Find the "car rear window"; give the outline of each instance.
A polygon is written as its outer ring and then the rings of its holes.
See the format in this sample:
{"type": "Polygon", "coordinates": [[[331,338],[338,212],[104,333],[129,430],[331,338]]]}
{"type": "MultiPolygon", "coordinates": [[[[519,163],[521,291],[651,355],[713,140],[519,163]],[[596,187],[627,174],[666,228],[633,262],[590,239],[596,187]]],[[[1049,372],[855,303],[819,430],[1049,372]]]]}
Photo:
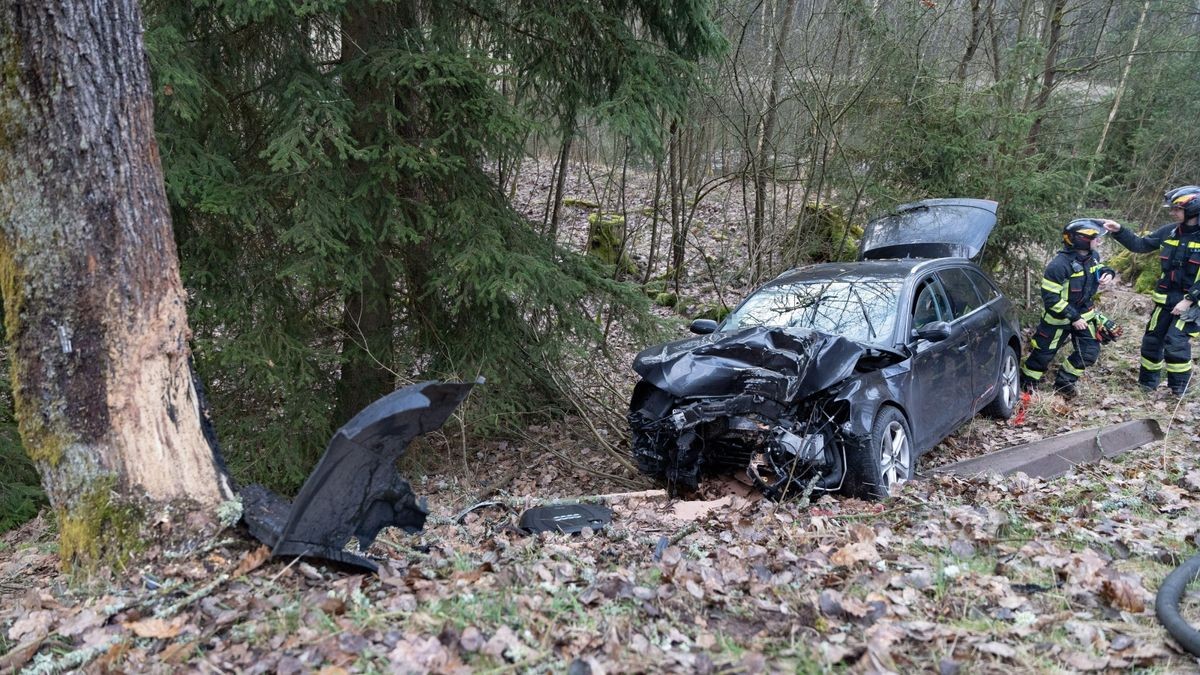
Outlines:
{"type": "Polygon", "coordinates": [[[966,315],[981,306],[983,302],[972,281],[968,278],[964,269],[958,268],[945,269],[938,273],[949,296],[954,309],[954,315],[956,319],[966,315]]]}
{"type": "Polygon", "coordinates": [[[993,282],[976,269],[967,269],[967,275],[971,278],[980,294],[984,299],[985,303],[1001,295],[993,282]]]}
{"type": "Polygon", "coordinates": [[[758,326],[807,328],[865,343],[891,342],[897,310],[901,279],[860,279],[853,281],[812,281],[765,287],[753,294],[724,321],[722,331],[758,326]]]}

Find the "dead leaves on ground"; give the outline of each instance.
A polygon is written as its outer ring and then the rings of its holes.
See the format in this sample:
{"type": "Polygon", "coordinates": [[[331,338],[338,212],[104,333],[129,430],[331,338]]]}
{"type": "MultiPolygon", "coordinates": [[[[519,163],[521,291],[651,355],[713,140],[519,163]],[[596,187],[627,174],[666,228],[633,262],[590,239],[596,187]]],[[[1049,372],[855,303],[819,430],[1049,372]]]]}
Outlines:
{"type": "MultiPolygon", "coordinates": [[[[437,523],[419,537],[385,534],[374,552],[391,558],[378,577],[362,577],[303,561],[271,560],[267,548],[241,544],[113,577],[106,594],[77,593],[55,576],[55,561],[41,537],[15,539],[0,551],[0,578],[24,581],[0,585],[0,629],[4,637],[0,669],[18,669],[33,659],[118,641],[104,656],[106,667],[137,671],[161,663],[209,670],[341,673],[369,669],[453,673],[490,668],[586,672],[846,669],[875,672],[1029,670],[1097,671],[1128,668],[1174,669],[1191,662],[1170,646],[1152,614],[1153,594],[1166,573],[1190,554],[1200,527],[1200,469],[1191,446],[1171,442],[1049,483],[1020,476],[969,481],[943,475],[911,482],[886,505],[825,497],[807,509],[730,494],[718,508],[692,511],[690,525],[666,502],[619,503],[612,529],[586,538],[523,535],[514,529],[516,513],[498,508],[473,513],[461,524],[437,523]],[[166,617],[156,613],[221,575],[230,579],[166,617]]],[[[1045,405],[1024,428],[978,420],[945,445],[956,453],[1006,445],[1089,423],[1077,405],[1064,417],[1045,405]]],[[[556,496],[615,490],[574,467],[552,462],[519,475],[509,488],[529,495],[556,496]]],[[[444,491],[431,502],[454,514],[471,495],[454,478],[433,476],[417,484],[418,492],[444,491]]],[[[544,429],[545,443],[558,438],[564,453],[586,442],[564,429],[544,429]]],[[[489,467],[521,456],[495,445],[489,467]]],[[[1186,400],[1180,414],[1200,415],[1200,405],[1186,400]]],[[[604,462],[602,452],[576,454],[604,462]]],[[[1179,426],[1186,441],[1195,430],[1179,426]]]]}

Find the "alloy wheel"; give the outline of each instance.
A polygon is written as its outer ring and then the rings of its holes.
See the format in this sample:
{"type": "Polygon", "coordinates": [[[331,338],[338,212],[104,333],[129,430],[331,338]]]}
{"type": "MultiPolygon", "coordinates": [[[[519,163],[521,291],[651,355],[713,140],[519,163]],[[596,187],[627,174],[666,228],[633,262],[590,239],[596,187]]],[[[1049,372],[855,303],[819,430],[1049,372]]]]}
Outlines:
{"type": "Polygon", "coordinates": [[[886,428],[880,440],[880,471],[886,486],[891,487],[900,484],[912,474],[912,459],[909,441],[903,424],[898,421],[891,421],[886,428]]]}
{"type": "Polygon", "coordinates": [[[1003,363],[1001,377],[1001,390],[999,394],[1002,398],[1006,410],[1010,410],[1014,407],[1019,396],[1019,370],[1016,358],[1010,350],[1006,350],[1006,355],[1003,363]]]}

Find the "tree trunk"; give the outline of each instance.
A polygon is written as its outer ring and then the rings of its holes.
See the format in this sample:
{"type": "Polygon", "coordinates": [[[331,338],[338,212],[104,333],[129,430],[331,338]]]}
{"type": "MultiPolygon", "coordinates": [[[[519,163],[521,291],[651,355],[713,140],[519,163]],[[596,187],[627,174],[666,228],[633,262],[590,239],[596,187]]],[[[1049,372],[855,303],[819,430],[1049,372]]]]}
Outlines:
{"type": "Polygon", "coordinates": [[[185,302],[153,125],[152,103],[138,7],[134,0],[120,0],[99,4],[58,0],[43,2],[4,1],[0,8],[0,280],[3,290],[15,409],[24,446],[37,465],[50,502],[58,512],[64,562],[87,563],[137,547],[137,505],[143,501],[186,503],[186,509],[210,512],[231,494],[191,371],[185,302]]]}
{"type": "Polygon", "coordinates": [[[650,241],[646,264],[646,269],[642,279],[642,285],[647,284],[652,276],[656,260],[660,234],[659,230],[664,164],[663,158],[657,158],[655,162],[655,184],[652,203],[651,226],[649,237],[650,241]]]}
{"type": "MultiPolygon", "coordinates": [[[[337,429],[369,404],[395,388],[395,377],[391,369],[393,365],[393,321],[392,310],[393,280],[388,267],[386,241],[380,234],[393,214],[389,213],[390,202],[379,195],[392,187],[380,186],[366,192],[364,211],[376,231],[351,234],[351,247],[364,252],[365,263],[362,275],[344,298],[342,324],[342,361],[331,428],[337,429]]],[[[394,23],[381,5],[360,6],[344,17],[341,61],[347,62],[364,52],[376,49],[394,23]]],[[[349,82],[347,88],[357,111],[375,110],[374,114],[359,114],[351,124],[351,134],[361,147],[372,146],[384,132],[383,106],[389,102],[390,92],[367,82],[349,82]]],[[[353,160],[348,168],[358,181],[373,181],[367,160],[353,160]]],[[[397,97],[398,105],[407,104],[401,97],[397,97]]]]}
{"type": "Polygon", "coordinates": [[[1095,170],[1101,159],[1111,127],[1118,113],[1134,58],[1140,43],[1140,37],[1149,10],[1150,0],[1145,0],[1135,30],[1130,50],[1114,95],[1113,102],[1099,138],[1096,148],[1089,162],[1089,168],[1080,194],[1082,199],[1076,204],[1077,208],[1083,208],[1082,200],[1086,195],[1094,176],[1095,170]]]}
{"type": "Polygon", "coordinates": [[[560,149],[555,166],[556,170],[554,188],[548,220],[548,235],[551,242],[557,242],[557,235],[562,203],[564,196],[566,175],[569,167],[570,155],[575,133],[574,111],[572,111],[562,125],[562,136],[560,149]]]}
{"type": "Polygon", "coordinates": [[[1048,9],[1049,13],[1046,18],[1047,28],[1045,32],[1045,56],[1042,73],[1041,85],[1032,107],[1035,117],[1028,134],[1027,143],[1027,153],[1031,155],[1038,153],[1041,129],[1045,118],[1045,111],[1051,94],[1056,84],[1055,80],[1057,73],[1057,57],[1060,44],[1066,0],[1054,0],[1048,9]]]}
{"type": "Polygon", "coordinates": [[[770,69],[770,83],[763,107],[754,157],[755,163],[755,197],[753,218],[751,230],[751,280],[756,281],[762,276],[763,268],[762,257],[766,240],[766,209],[767,176],[772,156],[770,149],[774,144],[774,129],[777,117],[778,98],[782,83],[782,77],[785,63],[784,56],[791,31],[792,19],[795,13],[797,0],[787,0],[779,28],[772,41],[773,45],[770,69]]]}
{"type": "Polygon", "coordinates": [[[683,132],[677,120],[670,124],[670,139],[668,149],[668,192],[670,204],[671,244],[671,262],[670,271],[674,291],[678,295],[685,265],[687,234],[682,212],[682,178],[680,142],[683,132]]]}
{"type": "Polygon", "coordinates": [[[964,82],[966,78],[968,67],[976,52],[983,35],[984,27],[983,14],[981,10],[980,0],[971,0],[970,4],[971,18],[971,24],[966,49],[957,69],[956,78],[959,82],[964,82]]]}

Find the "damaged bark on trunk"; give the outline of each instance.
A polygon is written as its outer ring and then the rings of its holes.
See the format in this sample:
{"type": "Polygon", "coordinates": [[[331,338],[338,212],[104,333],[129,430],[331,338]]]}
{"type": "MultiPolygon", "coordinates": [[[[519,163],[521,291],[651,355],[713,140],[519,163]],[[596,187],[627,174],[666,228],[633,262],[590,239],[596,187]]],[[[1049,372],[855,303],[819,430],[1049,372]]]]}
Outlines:
{"type": "Polygon", "coordinates": [[[85,561],[136,548],[137,503],[187,501],[188,508],[210,512],[231,494],[191,371],[185,303],[153,126],[152,105],[138,9],[134,0],[117,0],[101,5],[61,1],[40,3],[5,1],[0,7],[0,267],[15,410],[24,446],[39,468],[48,497],[59,514],[63,561],[85,561]]]}

